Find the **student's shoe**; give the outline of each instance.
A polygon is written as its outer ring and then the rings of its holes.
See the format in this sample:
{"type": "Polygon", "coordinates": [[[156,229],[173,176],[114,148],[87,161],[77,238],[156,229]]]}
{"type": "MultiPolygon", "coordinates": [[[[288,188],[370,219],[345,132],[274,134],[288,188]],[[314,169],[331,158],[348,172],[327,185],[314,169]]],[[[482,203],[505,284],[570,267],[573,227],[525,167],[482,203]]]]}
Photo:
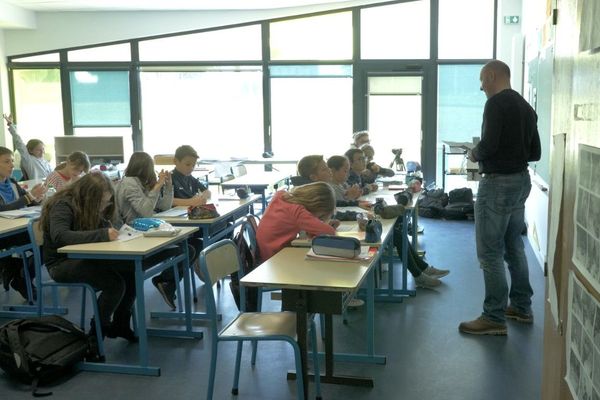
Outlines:
{"type": "Polygon", "coordinates": [[[458,330],[463,333],[477,335],[498,335],[503,336],[507,335],[507,329],[505,324],[498,323],[485,319],[482,315],[476,319],[471,321],[466,321],[459,324],[458,330]]]}
{"type": "Polygon", "coordinates": [[[106,329],[106,337],[111,338],[116,338],[118,337],[126,339],[129,343],[138,343],[139,339],[131,328],[127,326],[124,327],[113,324],[106,329]]]}
{"type": "Polygon", "coordinates": [[[416,286],[418,287],[425,288],[430,288],[428,289],[434,288],[440,285],[441,281],[435,277],[427,275],[428,274],[422,273],[420,275],[414,278],[416,286]]]}
{"type": "Polygon", "coordinates": [[[348,303],[348,308],[352,308],[351,309],[360,307],[364,305],[364,301],[362,299],[352,298],[348,303]]]}
{"type": "Polygon", "coordinates": [[[522,313],[520,312],[515,308],[511,306],[508,306],[505,312],[505,318],[515,320],[519,322],[529,324],[533,323],[533,314],[531,313],[522,313]]]}
{"type": "Polygon", "coordinates": [[[151,279],[154,286],[155,286],[163,298],[165,302],[171,309],[171,311],[176,311],[176,306],[174,301],[175,297],[175,286],[167,282],[160,281],[159,277],[155,277],[151,279]]]}
{"type": "MultiPolygon", "coordinates": [[[[28,297],[27,288],[26,283],[24,278],[20,277],[16,277],[10,282],[10,286],[20,294],[25,300],[29,300],[28,297]]],[[[32,289],[32,293],[33,301],[37,301],[37,291],[35,286],[31,282],[32,289]]]]}
{"type": "Polygon", "coordinates": [[[450,272],[449,270],[438,269],[432,266],[430,266],[423,270],[422,272],[432,277],[439,278],[447,276],[450,272]]]}

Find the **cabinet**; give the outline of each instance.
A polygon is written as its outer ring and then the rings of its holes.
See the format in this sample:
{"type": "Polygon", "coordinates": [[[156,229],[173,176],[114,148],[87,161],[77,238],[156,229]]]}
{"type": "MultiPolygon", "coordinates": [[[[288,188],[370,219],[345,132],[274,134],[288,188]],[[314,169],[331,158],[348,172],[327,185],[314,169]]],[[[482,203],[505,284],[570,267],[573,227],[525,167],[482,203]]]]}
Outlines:
{"type": "Polygon", "coordinates": [[[449,175],[459,175],[467,177],[467,172],[466,163],[467,165],[466,151],[459,149],[454,148],[443,144],[442,149],[443,154],[442,157],[442,187],[445,192],[446,176],[449,175]],[[448,162],[452,159],[452,163],[448,162]],[[458,167],[455,165],[459,165],[458,167]]]}

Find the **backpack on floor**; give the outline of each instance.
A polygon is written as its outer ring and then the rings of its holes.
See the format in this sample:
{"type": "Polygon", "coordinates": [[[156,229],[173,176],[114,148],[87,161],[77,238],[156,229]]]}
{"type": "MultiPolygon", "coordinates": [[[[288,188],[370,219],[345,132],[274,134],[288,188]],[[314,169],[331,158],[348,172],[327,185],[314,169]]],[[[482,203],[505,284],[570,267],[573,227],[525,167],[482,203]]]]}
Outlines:
{"type": "Polygon", "coordinates": [[[58,316],[51,315],[38,318],[30,318],[13,320],[0,327],[0,367],[10,376],[26,384],[31,384],[32,394],[36,397],[50,396],[53,392],[37,393],[37,384],[46,384],[68,376],[72,373],[74,365],[83,360],[90,350],[88,339],[87,335],[76,325],[58,316]]]}
{"type": "Polygon", "coordinates": [[[430,218],[441,218],[443,211],[444,207],[448,204],[448,196],[441,188],[426,191],[419,199],[417,202],[418,206],[418,214],[423,217],[430,218]]]}

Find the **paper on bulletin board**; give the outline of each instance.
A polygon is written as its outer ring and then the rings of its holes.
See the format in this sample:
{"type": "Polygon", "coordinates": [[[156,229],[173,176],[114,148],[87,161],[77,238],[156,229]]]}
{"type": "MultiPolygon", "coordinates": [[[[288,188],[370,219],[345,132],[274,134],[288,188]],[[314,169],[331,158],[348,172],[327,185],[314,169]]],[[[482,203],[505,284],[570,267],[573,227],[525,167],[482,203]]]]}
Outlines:
{"type": "Polygon", "coordinates": [[[559,221],[563,197],[564,163],[566,136],[565,132],[553,136],[552,159],[551,169],[552,168],[550,188],[550,203],[551,205],[547,260],[549,285],[548,288],[548,296],[547,300],[550,305],[550,310],[553,317],[554,327],[558,327],[560,321],[559,317],[558,302],[558,289],[556,286],[555,271],[554,267],[559,221]]]}
{"type": "Polygon", "coordinates": [[[568,324],[566,344],[566,374],[564,378],[570,390],[574,400],[599,398],[600,392],[600,303],[575,276],[574,272],[570,270],[568,286],[568,324]]]}
{"type": "Polygon", "coordinates": [[[580,273],[596,291],[600,293],[600,148],[579,144],[576,195],[574,217],[575,230],[572,260],[580,273]]]}

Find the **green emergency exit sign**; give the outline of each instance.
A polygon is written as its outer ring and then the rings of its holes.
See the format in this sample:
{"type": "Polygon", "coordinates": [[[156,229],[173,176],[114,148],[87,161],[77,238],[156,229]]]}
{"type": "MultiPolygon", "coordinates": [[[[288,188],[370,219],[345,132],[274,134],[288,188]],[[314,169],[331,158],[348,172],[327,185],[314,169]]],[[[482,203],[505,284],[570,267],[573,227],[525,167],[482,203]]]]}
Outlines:
{"type": "Polygon", "coordinates": [[[518,16],[504,16],[504,24],[510,25],[511,24],[519,24],[520,21],[520,17],[518,16]]]}

